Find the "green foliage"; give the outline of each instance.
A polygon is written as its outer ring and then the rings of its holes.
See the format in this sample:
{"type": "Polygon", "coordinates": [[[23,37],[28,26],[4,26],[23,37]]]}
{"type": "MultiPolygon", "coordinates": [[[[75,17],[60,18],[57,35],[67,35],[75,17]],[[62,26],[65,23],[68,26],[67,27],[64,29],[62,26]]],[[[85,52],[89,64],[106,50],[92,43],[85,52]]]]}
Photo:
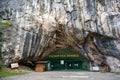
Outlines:
{"type": "Polygon", "coordinates": [[[1,61],[2,59],[1,52],[1,45],[0,47],[0,71],[2,67],[1,61]]]}
{"type": "Polygon", "coordinates": [[[13,26],[13,23],[9,21],[3,21],[1,18],[0,21],[0,25],[7,27],[9,26],[13,26]]]}
{"type": "MultiPolygon", "coordinates": [[[[2,57],[1,52],[1,48],[2,48],[0,44],[0,46],[0,70],[2,65],[1,64],[2,57]]],[[[0,29],[0,43],[2,42],[2,37],[1,37],[3,33],[2,29],[1,31],[0,29]]]]}
{"type": "Polygon", "coordinates": [[[2,42],[2,40],[1,36],[3,33],[1,29],[0,32],[0,42],[2,42]]]}
{"type": "Polygon", "coordinates": [[[5,40],[1,38],[0,37],[0,42],[3,42],[5,40]]]}
{"type": "Polygon", "coordinates": [[[2,77],[6,77],[18,75],[25,74],[27,72],[11,72],[7,70],[4,68],[3,67],[0,71],[0,79],[2,77]]]}
{"type": "Polygon", "coordinates": [[[99,38],[103,41],[101,42],[107,42],[108,41],[108,37],[102,36],[99,38]]]}
{"type": "Polygon", "coordinates": [[[0,29],[0,36],[3,32],[2,29],[1,31],[0,29]]]}
{"type": "Polygon", "coordinates": [[[1,48],[2,48],[0,44],[0,61],[1,59],[1,48]]]}

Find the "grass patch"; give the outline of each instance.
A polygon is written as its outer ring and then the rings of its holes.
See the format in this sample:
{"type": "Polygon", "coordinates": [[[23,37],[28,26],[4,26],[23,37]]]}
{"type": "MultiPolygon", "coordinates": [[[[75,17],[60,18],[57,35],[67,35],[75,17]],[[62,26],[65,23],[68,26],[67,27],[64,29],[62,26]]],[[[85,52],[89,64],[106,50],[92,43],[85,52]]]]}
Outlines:
{"type": "Polygon", "coordinates": [[[0,78],[12,76],[25,74],[28,72],[13,72],[9,71],[5,68],[1,68],[3,69],[0,69],[0,78]]]}
{"type": "Polygon", "coordinates": [[[13,23],[9,21],[3,21],[1,18],[0,21],[0,25],[7,27],[9,26],[13,26],[13,23]]]}

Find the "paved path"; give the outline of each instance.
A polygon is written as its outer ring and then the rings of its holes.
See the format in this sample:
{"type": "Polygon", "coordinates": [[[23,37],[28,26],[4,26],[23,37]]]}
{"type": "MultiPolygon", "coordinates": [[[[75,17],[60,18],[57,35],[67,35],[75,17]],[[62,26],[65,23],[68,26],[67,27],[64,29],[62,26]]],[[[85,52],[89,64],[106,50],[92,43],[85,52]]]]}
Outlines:
{"type": "Polygon", "coordinates": [[[9,77],[1,79],[0,80],[120,80],[120,75],[118,75],[111,73],[107,73],[93,72],[79,72],[65,71],[66,72],[60,71],[53,71],[49,72],[41,72],[43,73],[36,72],[32,72],[28,74],[17,76],[9,77]]]}

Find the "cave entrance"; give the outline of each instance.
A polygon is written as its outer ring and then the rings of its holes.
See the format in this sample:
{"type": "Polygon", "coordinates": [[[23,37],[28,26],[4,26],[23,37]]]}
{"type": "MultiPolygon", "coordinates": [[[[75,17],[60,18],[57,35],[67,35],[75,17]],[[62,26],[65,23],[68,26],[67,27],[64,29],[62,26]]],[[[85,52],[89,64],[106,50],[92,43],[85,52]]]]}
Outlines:
{"type": "Polygon", "coordinates": [[[49,54],[51,55],[49,55],[43,60],[48,61],[48,64],[46,64],[46,70],[49,70],[47,71],[52,70],[89,70],[90,68],[89,61],[83,56],[78,53],[71,50],[65,49],[61,49],[63,50],[58,50],[51,53],[49,54]]]}

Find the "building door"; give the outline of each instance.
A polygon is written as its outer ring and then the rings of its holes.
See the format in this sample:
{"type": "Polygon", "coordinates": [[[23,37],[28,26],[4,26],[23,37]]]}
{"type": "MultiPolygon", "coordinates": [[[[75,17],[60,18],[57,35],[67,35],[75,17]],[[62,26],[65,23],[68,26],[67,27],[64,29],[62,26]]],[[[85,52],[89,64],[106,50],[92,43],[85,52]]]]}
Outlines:
{"type": "Polygon", "coordinates": [[[55,61],[50,61],[51,66],[50,64],[51,67],[51,70],[61,70],[61,68],[60,61],[58,60],[53,60],[55,61]]]}

